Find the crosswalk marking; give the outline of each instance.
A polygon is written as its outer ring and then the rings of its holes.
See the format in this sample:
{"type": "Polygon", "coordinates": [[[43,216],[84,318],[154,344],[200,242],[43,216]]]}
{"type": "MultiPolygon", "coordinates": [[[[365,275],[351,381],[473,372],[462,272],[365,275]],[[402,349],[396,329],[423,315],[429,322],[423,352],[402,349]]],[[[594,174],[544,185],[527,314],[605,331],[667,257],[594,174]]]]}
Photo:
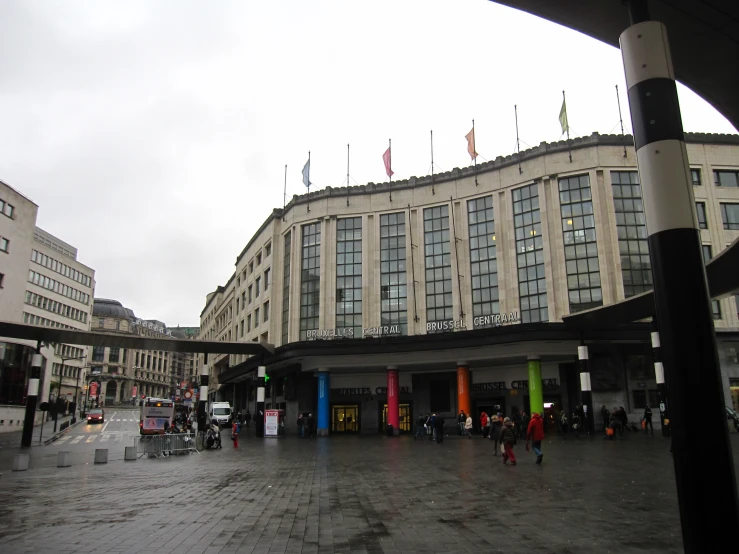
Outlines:
{"type": "Polygon", "coordinates": [[[70,444],[76,444],[80,442],[84,437],[85,436],[78,436],[73,439],[70,444]]]}
{"type": "Polygon", "coordinates": [[[110,436],[111,435],[102,435],[100,443],[101,442],[107,442],[109,440],[110,436]]]}
{"type": "Polygon", "coordinates": [[[93,435],[87,438],[86,443],[90,443],[94,441],[96,437],[97,436],[93,435]]]}

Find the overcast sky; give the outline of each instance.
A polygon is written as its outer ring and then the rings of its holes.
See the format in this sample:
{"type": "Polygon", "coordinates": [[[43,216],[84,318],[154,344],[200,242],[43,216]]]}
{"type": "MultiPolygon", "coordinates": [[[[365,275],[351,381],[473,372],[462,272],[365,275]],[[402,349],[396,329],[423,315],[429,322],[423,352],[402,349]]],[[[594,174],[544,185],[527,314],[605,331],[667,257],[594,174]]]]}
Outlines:
{"type": "MultiPolygon", "coordinates": [[[[560,139],[558,116],[564,88],[573,136],[620,131],[614,86],[618,83],[627,131],[631,130],[620,51],[581,34],[485,0],[376,0],[372,2],[301,0],[243,1],[63,1],[4,0],[0,6],[0,178],[39,204],[38,226],[79,248],[78,260],[96,270],[96,297],[116,298],[142,318],[163,320],[167,325],[198,325],[206,294],[229,279],[237,255],[273,208],[283,206],[284,164],[288,164],[288,197],[305,192],[299,173],[311,150],[313,191],[346,181],[346,144],[351,143],[351,184],[385,181],[382,155],[392,137],[395,180],[430,173],[429,131],[433,129],[437,171],[470,165],[464,138],[474,117],[480,161],[515,152],[514,104],[518,105],[522,148],[560,139]]],[[[685,130],[734,134],[734,128],[710,106],[684,87],[679,88],[685,130]]]]}

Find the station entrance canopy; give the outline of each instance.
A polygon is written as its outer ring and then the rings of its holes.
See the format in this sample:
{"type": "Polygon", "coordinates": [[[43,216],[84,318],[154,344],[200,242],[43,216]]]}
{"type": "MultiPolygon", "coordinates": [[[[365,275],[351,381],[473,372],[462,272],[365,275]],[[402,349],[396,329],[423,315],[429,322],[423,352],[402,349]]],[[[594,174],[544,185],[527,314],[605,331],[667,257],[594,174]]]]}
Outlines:
{"type": "Polygon", "coordinates": [[[4,337],[48,343],[58,343],[104,347],[115,347],[139,350],[153,350],[188,353],[229,354],[268,355],[274,353],[275,349],[272,344],[257,342],[228,342],[146,337],[135,335],[40,327],[0,321],[0,337],[4,337]]]}

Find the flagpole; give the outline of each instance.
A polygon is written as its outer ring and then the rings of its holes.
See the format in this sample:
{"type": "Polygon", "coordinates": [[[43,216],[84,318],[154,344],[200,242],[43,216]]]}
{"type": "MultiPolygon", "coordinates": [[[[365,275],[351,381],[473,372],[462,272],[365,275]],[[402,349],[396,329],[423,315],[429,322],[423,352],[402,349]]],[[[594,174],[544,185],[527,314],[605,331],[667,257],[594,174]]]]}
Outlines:
{"type": "Polygon", "coordinates": [[[617,99],[619,116],[620,125],[623,144],[624,151],[623,155],[626,159],[627,155],[627,151],[626,147],[624,129],[621,111],[620,100],[618,89],[618,85],[615,85],[617,99]]]}
{"type": "MultiPolygon", "coordinates": [[[[572,158],[570,145],[569,126],[569,121],[567,118],[567,124],[566,128],[567,138],[568,151],[569,159],[570,163],[572,163],[572,158]]],[[[565,115],[566,113],[566,103],[565,92],[563,89],[563,103],[565,107],[565,115]]]]}
{"type": "Polygon", "coordinates": [[[478,185],[478,181],[476,169],[476,160],[477,156],[476,147],[475,123],[475,122],[473,118],[472,121],[472,125],[473,147],[474,156],[473,160],[474,162],[475,176],[475,183],[477,187],[478,185]]]}
{"type": "Polygon", "coordinates": [[[347,198],[346,203],[347,201],[347,207],[350,205],[349,196],[350,164],[350,146],[351,145],[347,144],[347,198]]]}
{"type": "MultiPolygon", "coordinates": [[[[310,174],[309,172],[308,185],[307,184],[308,193],[307,212],[310,213],[310,174]]],[[[311,152],[309,150],[308,155],[309,155],[308,159],[308,163],[309,171],[310,171],[311,152]]]]}
{"type": "MultiPolygon", "coordinates": [[[[391,143],[391,139],[389,139],[389,146],[388,150],[389,156],[389,164],[390,168],[392,168],[392,159],[391,143]]],[[[388,173],[390,173],[389,178],[389,183],[391,186],[392,182],[392,170],[388,173]]],[[[392,191],[390,188],[390,202],[392,202],[392,191]]]]}
{"type": "Polygon", "coordinates": [[[283,222],[286,221],[285,217],[286,201],[286,197],[287,175],[287,164],[285,164],[284,186],[283,199],[283,219],[282,217],[283,222]]]}
{"type": "Polygon", "coordinates": [[[433,130],[431,130],[430,133],[431,141],[430,139],[431,153],[431,171],[432,191],[432,195],[435,195],[434,184],[434,160],[433,137],[433,130]]]}
{"type": "Polygon", "coordinates": [[[514,105],[514,109],[516,129],[517,148],[518,160],[518,164],[519,174],[522,174],[521,162],[520,153],[520,149],[519,132],[517,116],[517,105],[514,105]]]}

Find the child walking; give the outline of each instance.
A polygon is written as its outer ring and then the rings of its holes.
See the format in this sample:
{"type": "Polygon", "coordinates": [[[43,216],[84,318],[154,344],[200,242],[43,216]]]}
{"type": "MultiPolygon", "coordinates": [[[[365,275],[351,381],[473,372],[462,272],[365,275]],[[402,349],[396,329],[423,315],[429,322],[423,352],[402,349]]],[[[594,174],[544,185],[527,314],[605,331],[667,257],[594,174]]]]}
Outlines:
{"type": "Polygon", "coordinates": [[[516,436],[513,428],[513,424],[510,418],[506,417],[504,420],[500,433],[499,441],[504,448],[503,455],[503,460],[504,466],[509,459],[512,465],[516,465],[516,460],[513,448],[516,443],[516,436]]]}

